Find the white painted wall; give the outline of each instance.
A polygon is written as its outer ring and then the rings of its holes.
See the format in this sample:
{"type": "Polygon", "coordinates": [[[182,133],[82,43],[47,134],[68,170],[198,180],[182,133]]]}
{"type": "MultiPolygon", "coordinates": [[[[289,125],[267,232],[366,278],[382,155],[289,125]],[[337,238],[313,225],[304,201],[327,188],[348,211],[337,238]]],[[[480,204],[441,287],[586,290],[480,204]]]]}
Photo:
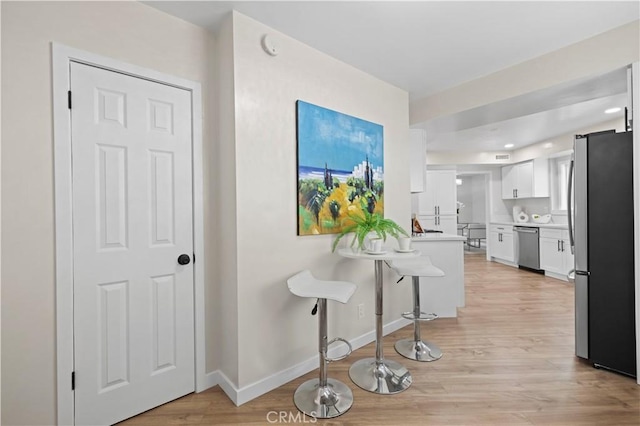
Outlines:
{"type": "Polygon", "coordinates": [[[461,180],[461,185],[457,185],[456,196],[457,194],[457,202],[464,204],[463,208],[459,209],[458,220],[459,223],[469,223],[473,222],[473,218],[474,204],[472,183],[473,181],[473,176],[458,176],[457,179],[461,180]]]}
{"type": "MultiPolygon", "coordinates": [[[[201,82],[203,91],[203,141],[205,158],[210,158],[213,135],[213,122],[205,118],[215,115],[213,101],[213,39],[203,30],[137,2],[1,2],[2,62],[2,170],[2,360],[2,424],[56,424],[55,375],[55,317],[53,171],[51,60],[50,45],[53,41],[180,77],[201,82]]],[[[205,162],[205,216],[208,235],[207,248],[211,247],[211,196],[210,162],[205,162]]],[[[215,310],[211,289],[212,262],[202,259],[207,265],[207,311],[215,310]]],[[[217,331],[207,326],[207,348],[211,348],[217,331]]],[[[207,368],[216,368],[215,353],[208,351],[207,368]]]]}
{"type": "MultiPolygon", "coordinates": [[[[286,278],[307,267],[319,278],[352,280],[359,288],[347,305],[329,302],[329,335],[351,339],[374,329],[373,308],[373,262],[343,259],[330,251],[334,235],[297,237],[296,103],[298,99],[384,125],[385,195],[385,216],[401,223],[409,222],[410,212],[408,156],[408,97],[407,93],[277,32],[245,16],[233,13],[235,111],[235,138],[237,238],[238,362],[238,387],[244,387],[303,361],[317,354],[317,317],[309,315],[315,301],[294,296],[287,289],[286,278]],[[267,55],[261,48],[261,37],[267,33],[277,36],[281,52],[275,57],[267,55]],[[358,320],[356,305],[365,304],[366,318],[358,320]]],[[[396,319],[411,304],[409,286],[387,284],[385,288],[384,322],[396,319]]],[[[386,283],[393,282],[390,273],[386,283]]]]}
{"type": "Polygon", "coordinates": [[[486,223],[486,210],[487,204],[485,175],[476,175],[471,178],[472,196],[472,223],[486,223]]]}
{"type": "Polygon", "coordinates": [[[413,101],[410,105],[410,124],[416,124],[441,116],[445,116],[556,85],[565,82],[596,75],[624,67],[640,59],[640,19],[628,24],[585,40],[480,78],[462,84],[429,97],[413,101]]]}
{"type": "Polygon", "coordinates": [[[219,367],[232,383],[238,383],[238,353],[239,347],[238,338],[238,243],[237,238],[238,224],[236,213],[238,209],[236,193],[236,175],[239,169],[236,162],[235,129],[235,95],[233,29],[233,22],[230,15],[223,23],[216,40],[218,59],[218,83],[219,115],[218,119],[219,139],[214,148],[215,154],[211,159],[214,169],[216,191],[213,195],[214,201],[214,218],[212,226],[215,231],[212,239],[215,243],[213,257],[217,273],[214,279],[219,309],[214,313],[216,328],[219,332],[220,339],[215,342],[213,350],[219,355],[215,358],[220,360],[219,367]]]}
{"type": "Polygon", "coordinates": [[[459,223],[486,223],[486,204],[487,206],[485,174],[478,174],[476,175],[458,175],[457,178],[461,180],[462,184],[457,186],[457,201],[461,202],[465,205],[460,211],[458,218],[459,223]]]}

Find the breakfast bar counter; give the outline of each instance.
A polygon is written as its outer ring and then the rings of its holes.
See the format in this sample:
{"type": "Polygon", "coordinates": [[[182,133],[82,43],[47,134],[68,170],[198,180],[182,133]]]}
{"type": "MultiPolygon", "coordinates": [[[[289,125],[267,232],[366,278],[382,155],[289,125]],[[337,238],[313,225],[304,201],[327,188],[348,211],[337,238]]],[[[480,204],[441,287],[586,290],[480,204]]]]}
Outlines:
{"type": "Polygon", "coordinates": [[[440,278],[420,279],[420,302],[422,310],[429,313],[434,313],[441,317],[457,317],[457,308],[465,306],[464,269],[464,244],[466,237],[451,234],[437,233],[427,233],[412,237],[412,244],[414,248],[420,251],[423,256],[429,256],[433,265],[444,271],[445,276],[440,278]]]}

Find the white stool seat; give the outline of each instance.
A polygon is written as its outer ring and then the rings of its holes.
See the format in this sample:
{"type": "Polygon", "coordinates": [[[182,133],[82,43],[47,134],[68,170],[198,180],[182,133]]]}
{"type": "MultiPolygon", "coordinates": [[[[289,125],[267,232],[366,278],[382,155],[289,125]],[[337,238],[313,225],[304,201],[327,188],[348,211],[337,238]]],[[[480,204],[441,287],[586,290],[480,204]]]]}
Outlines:
{"type": "Polygon", "coordinates": [[[341,281],[333,281],[319,280],[314,277],[309,270],[304,270],[293,276],[287,280],[289,290],[294,294],[300,297],[304,297],[333,300],[341,303],[346,304],[355,291],[357,286],[351,282],[341,281]]]}
{"type": "Polygon", "coordinates": [[[403,276],[434,277],[442,277],[446,275],[442,270],[434,266],[428,256],[417,257],[408,259],[392,260],[389,265],[398,275],[403,276]]]}

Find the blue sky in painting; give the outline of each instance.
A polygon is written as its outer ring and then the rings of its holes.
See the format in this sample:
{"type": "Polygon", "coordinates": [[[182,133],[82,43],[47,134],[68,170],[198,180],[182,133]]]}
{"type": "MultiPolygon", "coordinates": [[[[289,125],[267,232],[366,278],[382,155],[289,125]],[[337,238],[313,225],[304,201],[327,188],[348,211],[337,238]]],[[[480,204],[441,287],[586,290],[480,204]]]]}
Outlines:
{"type": "Polygon", "coordinates": [[[330,169],[347,171],[351,171],[355,165],[362,163],[368,155],[370,164],[375,168],[383,166],[383,126],[298,100],[297,104],[298,120],[298,150],[299,166],[316,167],[324,168],[326,162],[330,169]]]}

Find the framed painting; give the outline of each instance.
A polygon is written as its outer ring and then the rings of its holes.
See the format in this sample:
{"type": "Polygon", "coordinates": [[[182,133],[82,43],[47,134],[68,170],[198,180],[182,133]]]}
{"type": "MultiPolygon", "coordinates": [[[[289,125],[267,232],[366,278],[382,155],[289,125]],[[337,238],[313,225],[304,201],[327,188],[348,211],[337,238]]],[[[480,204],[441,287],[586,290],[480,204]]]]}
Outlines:
{"type": "Polygon", "coordinates": [[[296,104],[297,120],[297,147],[298,235],[313,235],[339,233],[343,226],[350,225],[349,215],[357,215],[365,208],[371,213],[384,213],[384,172],[383,149],[383,126],[335,111],[298,100],[296,104]]]}

